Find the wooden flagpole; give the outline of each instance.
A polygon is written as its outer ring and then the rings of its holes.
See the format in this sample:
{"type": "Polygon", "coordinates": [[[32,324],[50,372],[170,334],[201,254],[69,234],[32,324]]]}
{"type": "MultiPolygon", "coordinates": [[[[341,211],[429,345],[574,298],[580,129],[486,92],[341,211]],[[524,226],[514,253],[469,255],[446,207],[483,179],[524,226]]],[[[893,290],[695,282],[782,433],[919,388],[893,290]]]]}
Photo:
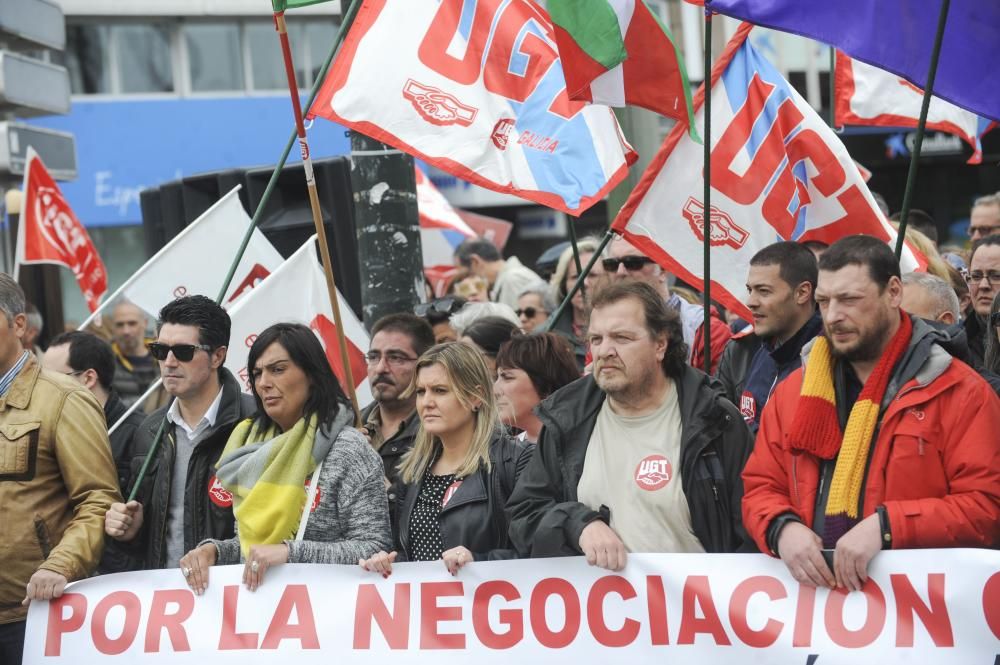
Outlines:
{"type": "Polygon", "coordinates": [[[360,412],[343,324],[339,301],[325,229],[318,197],[318,193],[303,117],[285,19],[283,10],[274,13],[275,26],[279,36],[293,109],[311,210],[320,249],[329,297],[337,330],[337,341],[345,378],[347,393],[351,400],[355,413],[356,422],[360,424],[360,412]]]}

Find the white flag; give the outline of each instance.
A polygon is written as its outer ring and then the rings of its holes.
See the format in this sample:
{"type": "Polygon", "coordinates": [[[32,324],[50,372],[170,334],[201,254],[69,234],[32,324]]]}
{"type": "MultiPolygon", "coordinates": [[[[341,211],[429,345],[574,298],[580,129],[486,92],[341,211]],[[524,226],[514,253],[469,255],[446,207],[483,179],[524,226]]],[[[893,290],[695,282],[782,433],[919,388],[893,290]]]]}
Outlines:
{"type": "MultiPolygon", "coordinates": [[[[138,270],[104,303],[109,304],[121,297],[127,298],[154,318],[164,305],[179,297],[198,294],[215,299],[251,222],[238,197],[239,184],[178,234],[138,270]]],[[[222,304],[227,308],[282,264],[282,257],[261,232],[255,228],[222,304]]],[[[98,310],[79,327],[83,329],[102,310],[98,310]]]]}
{"type": "MultiPolygon", "coordinates": [[[[300,323],[308,326],[316,333],[324,347],[328,359],[342,386],[346,388],[337,339],[337,333],[324,274],[316,255],[316,236],[313,236],[285,262],[246,296],[236,303],[230,312],[232,323],[231,339],[225,366],[241,380],[245,391],[250,391],[249,374],[246,366],[249,349],[261,331],[276,323],[283,322],[300,323]]],[[[343,297],[338,293],[349,359],[359,403],[362,407],[373,400],[367,378],[367,368],[364,356],[369,344],[369,335],[343,297]]]]}

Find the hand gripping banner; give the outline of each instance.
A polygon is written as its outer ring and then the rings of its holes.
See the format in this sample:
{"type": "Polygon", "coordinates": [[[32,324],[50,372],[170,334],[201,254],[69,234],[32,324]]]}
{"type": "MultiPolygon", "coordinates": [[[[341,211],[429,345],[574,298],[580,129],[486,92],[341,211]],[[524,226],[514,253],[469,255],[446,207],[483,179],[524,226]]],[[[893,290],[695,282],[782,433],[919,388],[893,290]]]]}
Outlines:
{"type": "Polygon", "coordinates": [[[440,561],[397,565],[388,579],[353,566],[285,565],[269,570],[263,585],[252,594],[241,585],[242,566],[211,568],[207,593],[197,598],[187,588],[179,569],[111,575],[72,584],[56,602],[33,602],[29,609],[24,664],[104,663],[319,664],[385,663],[439,665],[444,661],[494,665],[543,662],[547,665],[603,663],[735,664],[757,663],[794,664],[991,664],[1000,650],[1000,552],[967,549],[890,551],[877,555],[870,568],[870,579],[861,593],[801,587],[789,576],[783,563],[763,555],[631,555],[623,573],[588,566],[583,558],[471,563],[452,578],[440,561]]]}

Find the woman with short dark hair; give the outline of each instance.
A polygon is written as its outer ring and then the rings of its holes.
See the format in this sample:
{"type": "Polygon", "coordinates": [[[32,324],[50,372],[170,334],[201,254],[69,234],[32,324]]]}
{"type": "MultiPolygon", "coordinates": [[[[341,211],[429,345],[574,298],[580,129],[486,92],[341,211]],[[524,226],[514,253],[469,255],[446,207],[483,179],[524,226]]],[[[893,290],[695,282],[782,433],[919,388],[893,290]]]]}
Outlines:
{"type": "Polygon", "coordinates": [[[497,377],[494,388],[502,421],[509,427],[521,429],[520,440],[536,443],[543,423],[534,412],[535,407],[544,399],[560,388],[578,379],[580,375],[575,356],[566,337],[553,333],[540,333],[529,335],[515,335],[501,346],[497,355],[497,377]]]}
{"type": "Polygon", "coordinates": [[[250,349],[247,364],[251,377],[251,387],[258,411],[255,418],[242,421],[233,432],[217,465],[219,483],[232,494],[238,534],[230,540],[206,540],[182,558],[180,564],[189,586],[198,594],[205,592],[209,565],[245,562],[243,581],[251,591],[258,587],[269,567],[285,563],[353,563],[387,547],[391,541],[382,463],[362,434],[351,426],[355,415],[313,331],[301,324],[278,323],[261,332],[250,349]]]}

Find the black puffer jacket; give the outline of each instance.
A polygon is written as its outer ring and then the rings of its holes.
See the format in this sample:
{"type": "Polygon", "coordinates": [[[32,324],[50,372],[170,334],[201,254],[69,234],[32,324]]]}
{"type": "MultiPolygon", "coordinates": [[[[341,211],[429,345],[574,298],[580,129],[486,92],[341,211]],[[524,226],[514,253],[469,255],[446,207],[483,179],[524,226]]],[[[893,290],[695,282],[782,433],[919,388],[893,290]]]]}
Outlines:
{"type": "MultiPolygon", "coordinates": [[[[517,440],[505,434],[497,434],[490,444],[491,469],[488,473],[484,467],[476,473],[463,479],[462,484],[442,509],[440,515],[441,534],[444,551],[461,545],[470,550],[476,561],[517,558],[508,538],[508,523],[503,507],[511,495],[522,470],[527,466],[534,450],[534,445],[517,440]]],[[[410,521],[420,489],[420,481],[408,486],[400,481],[397,485],[400,499],[397,519],[393,521],[395,546],[401,560],[411,559],[410,521]]]]}
{"type": "MultiPolygon", "coordinates": [[[[215,424],[204,439],[196,445],[190,459],[186,477],[184,511],[184,550],[188,551],[207,538],[223,540],[233,537],[235,529],[231,495],[210,483],[216,474],[214,468],[235,426],[241,421],[254,415],[256,410],[253,398],[241,392],[238,382],[228,370],[223,369],[223,394],[215,424]]],[[[175,452],[175,426],[168,421],[162,439],[135,498],[143,505],[144,523],[132,546],[141,560],[142,569],[165,568],[167,520],[175,452]]],[[[137,430],[130,444],[128,453],[130,473],[127,485],[131,490],[168,408],[164,407],[149,415],[137,430]]]]}
{"type": "MultiPolygon", "coordinates": [[[[585,526],[596,519],[611,520],[609,515],[604,515],[577,501],[577,490],[591,436],[606,395],[589,375],[557,391],[538,407],[537,412],[544,425],[534,456],[522,475],[507,506],[511,542],[521,556],[542,557],[582,554],[578,541],[585,526]]],[[[750,433],[735,407],[721,395],[721,389],[701,372],[685,365],[683,377],[675,381],[682,419],[681,464],[682,487],[690,509],[693,531],[708,552],[756,551],[741,525],[742,469],[753,446],[750,433]]]]}

